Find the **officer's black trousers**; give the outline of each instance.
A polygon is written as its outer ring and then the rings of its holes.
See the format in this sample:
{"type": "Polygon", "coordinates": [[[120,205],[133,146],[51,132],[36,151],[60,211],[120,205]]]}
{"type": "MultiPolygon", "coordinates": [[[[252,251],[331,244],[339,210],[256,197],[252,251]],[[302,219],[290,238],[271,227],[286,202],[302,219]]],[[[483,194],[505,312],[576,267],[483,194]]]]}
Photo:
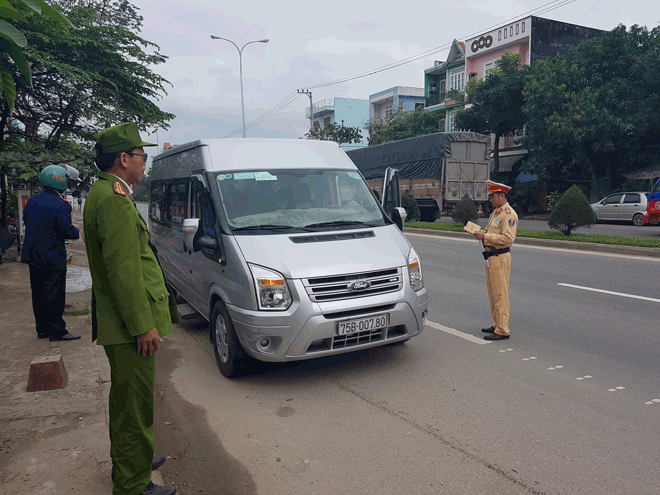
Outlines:
{"type": "Polygon", "coordinates": [[[39,335],[54,336],[60,336],[67,333],[66,324],[63,318],[65,306],[66,270],[61,270],[43,269],[30,265],[29,269],[32,294],[32,302],[36,325],[36,330],[39,335]]]}

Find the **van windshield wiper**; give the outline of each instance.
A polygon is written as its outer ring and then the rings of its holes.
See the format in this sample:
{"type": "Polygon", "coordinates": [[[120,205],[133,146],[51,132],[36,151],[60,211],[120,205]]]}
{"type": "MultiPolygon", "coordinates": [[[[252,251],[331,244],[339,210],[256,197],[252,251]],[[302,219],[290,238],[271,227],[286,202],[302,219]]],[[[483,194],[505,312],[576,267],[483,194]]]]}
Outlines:
{"type": "Polygon", "coordinates": [[[262,224],[260,225],[255,225],[243,227],[233,228],[232,229],[234,232],[239,231],[266,230],[305,230],[305,228],[297,227],[289,225],[271,224],[262,224]]]}
{"type": "Polygon", "coordinates": [[[367,226],[371,227],[375,225],[359,221],[349,221],[341,220],[339,221],[333,221],[323,222],[306,225],[305,228],[323,227],[330,226],[350,226],[354,225],[361,226],[367,226]]]}

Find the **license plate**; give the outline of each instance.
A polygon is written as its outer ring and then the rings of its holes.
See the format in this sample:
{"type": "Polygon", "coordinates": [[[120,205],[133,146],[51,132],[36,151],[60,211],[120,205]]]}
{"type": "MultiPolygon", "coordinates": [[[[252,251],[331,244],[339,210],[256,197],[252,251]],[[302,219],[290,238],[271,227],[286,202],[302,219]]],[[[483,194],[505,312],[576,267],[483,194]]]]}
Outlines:
{"type": "Polygon", "coordinates": [[[342,321],[337,323],[337,335],[349,335],[355,333],[366,331],[376,330],[388,327],[388,315],[386,314],[379,315],[363,318],[342,321]]]}

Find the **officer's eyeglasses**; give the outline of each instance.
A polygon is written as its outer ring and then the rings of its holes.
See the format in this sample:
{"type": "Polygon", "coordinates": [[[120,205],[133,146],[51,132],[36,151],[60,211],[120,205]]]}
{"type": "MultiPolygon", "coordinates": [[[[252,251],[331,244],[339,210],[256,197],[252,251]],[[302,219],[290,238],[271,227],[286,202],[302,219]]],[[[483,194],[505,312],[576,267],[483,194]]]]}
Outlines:
{"type": "Polygon", "coordinates": [[[126,154],[130,155],[131,157],[138,156],[142,157],[143,162],[146,163],[148,158],[148,154],[146,153],[142,154],[130,152],[126,152],[126,154]]]}

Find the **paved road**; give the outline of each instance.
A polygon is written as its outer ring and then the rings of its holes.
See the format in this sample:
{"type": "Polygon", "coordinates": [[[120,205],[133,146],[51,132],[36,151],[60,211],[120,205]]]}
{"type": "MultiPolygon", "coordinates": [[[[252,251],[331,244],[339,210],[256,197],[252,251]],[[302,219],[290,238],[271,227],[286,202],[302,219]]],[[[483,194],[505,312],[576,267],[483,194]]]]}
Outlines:
{"type": "MultiPolygon", "coordinates": [[[[660,238],[660,226],[647,225],[640,227],[636,227],[631,224],[621,223],[604,223],[594,225],[589,228],[580,228],[575,232],[585,234],[618,235],[632,237],[639,237],[660,238]]],[[[543,230],[547,231],[551,230],[547,223],[547,220],[535,220],[521,219],[519,222],[519,229],[543,230]]],[[[450,217],[444,217],[436,221],[442,223],[454,223],[450,217]]],[[[487,224],[487,219],[480,219],[477,223],[483,226],[487,224]]]]}
{"type": "Polygon", "coordinates": [[[204,321],[189,320],[168,338],[160,357],[156,391],[162,402],[157,419],[157,448],[177,456],[164,466],[164,479],[177,479],[182,495],[190,493],[335,494],[339,493],[384,494],[578,494],[593,495],[619,493],[651,494],[660,492],[660,451],[660,369],[657,365],[660,340],[657,324],[658,299],[653,298],[654,276],[660,266],[656,260],[515,246],[513,253],[511,340],[486,344],[479,329],[490,324],[482,261],[475,241],[407,234],[421,257],[430,299],[430,322],[422,335],[404,345],[288,365],[265,365],[246,377],[226,381],[217,370],[204,321]]]}

